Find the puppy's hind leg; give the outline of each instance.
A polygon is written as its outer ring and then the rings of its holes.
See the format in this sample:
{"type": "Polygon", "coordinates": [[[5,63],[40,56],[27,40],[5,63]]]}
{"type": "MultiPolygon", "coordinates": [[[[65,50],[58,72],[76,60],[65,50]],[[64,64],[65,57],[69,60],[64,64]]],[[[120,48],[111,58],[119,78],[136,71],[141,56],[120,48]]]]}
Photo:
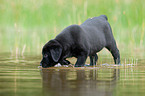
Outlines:
{"type": "Polygon", "coordinates": [[[98,57],[96,53],[94,56],[90,56],[90,66],[96,65],[96,63],[98,59],[98,57]]]}
{"type": "Polygon", "coordinates": [[[111,53],[114,59],[115,64],[119,64],[120,66],[120,54],[118,49],[115,43],[115,46],[108,46],[106,47],[111,53]]]}
{"type": "Polygon", "coordinates": [[[93,63],[94,59],[93,61],[94,57],[95,56],[89,56],[90,58],[90,66],[93,66],[93,63]]]}
{"type": "Polygon", "coordinates": [[[96,63],[98,59],[98,55],[96,54],[95,53],[95,57],[94,60],[95,58],[94,62],[95,60],[94,64],[96,65],[96,63]]]}

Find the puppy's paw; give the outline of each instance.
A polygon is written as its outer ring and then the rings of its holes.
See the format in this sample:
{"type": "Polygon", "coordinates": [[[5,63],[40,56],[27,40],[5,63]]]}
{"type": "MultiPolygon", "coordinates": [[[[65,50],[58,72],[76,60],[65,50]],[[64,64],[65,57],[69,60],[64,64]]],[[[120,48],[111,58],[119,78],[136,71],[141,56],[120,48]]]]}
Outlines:
{"type": "Polygon", "coordinates": [[[85,67],[82,65],[75,65],[75,67],[85,67]]]}

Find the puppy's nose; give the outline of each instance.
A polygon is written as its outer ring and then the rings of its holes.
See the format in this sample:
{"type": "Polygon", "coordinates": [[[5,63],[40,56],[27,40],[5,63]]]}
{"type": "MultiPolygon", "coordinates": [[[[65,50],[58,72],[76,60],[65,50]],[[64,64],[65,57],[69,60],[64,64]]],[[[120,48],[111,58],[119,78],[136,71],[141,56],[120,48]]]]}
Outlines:
{"type": "Polygon", "coordinates": [[[40,61],[40,66],[42,66],[42,63],[40,61]]]}

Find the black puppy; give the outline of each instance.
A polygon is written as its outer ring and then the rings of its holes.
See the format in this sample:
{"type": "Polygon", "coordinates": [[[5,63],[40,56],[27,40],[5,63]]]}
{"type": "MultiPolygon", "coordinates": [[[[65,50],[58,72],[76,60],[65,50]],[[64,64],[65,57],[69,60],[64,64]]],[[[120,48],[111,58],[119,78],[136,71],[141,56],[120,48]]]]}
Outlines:
{"type": "Polygon", "coordinates": [[[76,61],[75,67],[80,67],[84,66],[86,60],[89,55],[90,57],[90,65],[95,65],[98,58],[97,54],[95,54],[104,48],[104,47],[108,49],[111,53],[114,58],[115,65],[116,64],[120,64],[120,56],[119,51],[116,45],[115,39],[114,39],[110,25],[107,20],[107,18],[105,15],[101,15],[101,16],[88,19],[83,23],[80,25],[72,25],[66,28],[58,35],[57,35],[55,39],[51,40],[44,45],[42,52],[43,58],[40,64],[42,64],[42,68],[43,66],[44,68],[53,66],[58,63],[65,64],[69,64],[70,62],[65,59],[68,57],[76,57],[77,59],[77,63],[76,61]]]}

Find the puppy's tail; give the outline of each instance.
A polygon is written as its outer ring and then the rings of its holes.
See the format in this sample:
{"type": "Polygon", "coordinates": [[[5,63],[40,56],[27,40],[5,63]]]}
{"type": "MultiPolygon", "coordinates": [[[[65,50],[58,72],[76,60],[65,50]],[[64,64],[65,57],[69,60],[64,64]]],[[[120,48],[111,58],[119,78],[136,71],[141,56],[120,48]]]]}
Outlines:
{"type": "Polygon", "coordinates": [[[104,19],[108,20],[107,16],[105,15],[101,15],[101,17],[106,18],[104,19]]]}

